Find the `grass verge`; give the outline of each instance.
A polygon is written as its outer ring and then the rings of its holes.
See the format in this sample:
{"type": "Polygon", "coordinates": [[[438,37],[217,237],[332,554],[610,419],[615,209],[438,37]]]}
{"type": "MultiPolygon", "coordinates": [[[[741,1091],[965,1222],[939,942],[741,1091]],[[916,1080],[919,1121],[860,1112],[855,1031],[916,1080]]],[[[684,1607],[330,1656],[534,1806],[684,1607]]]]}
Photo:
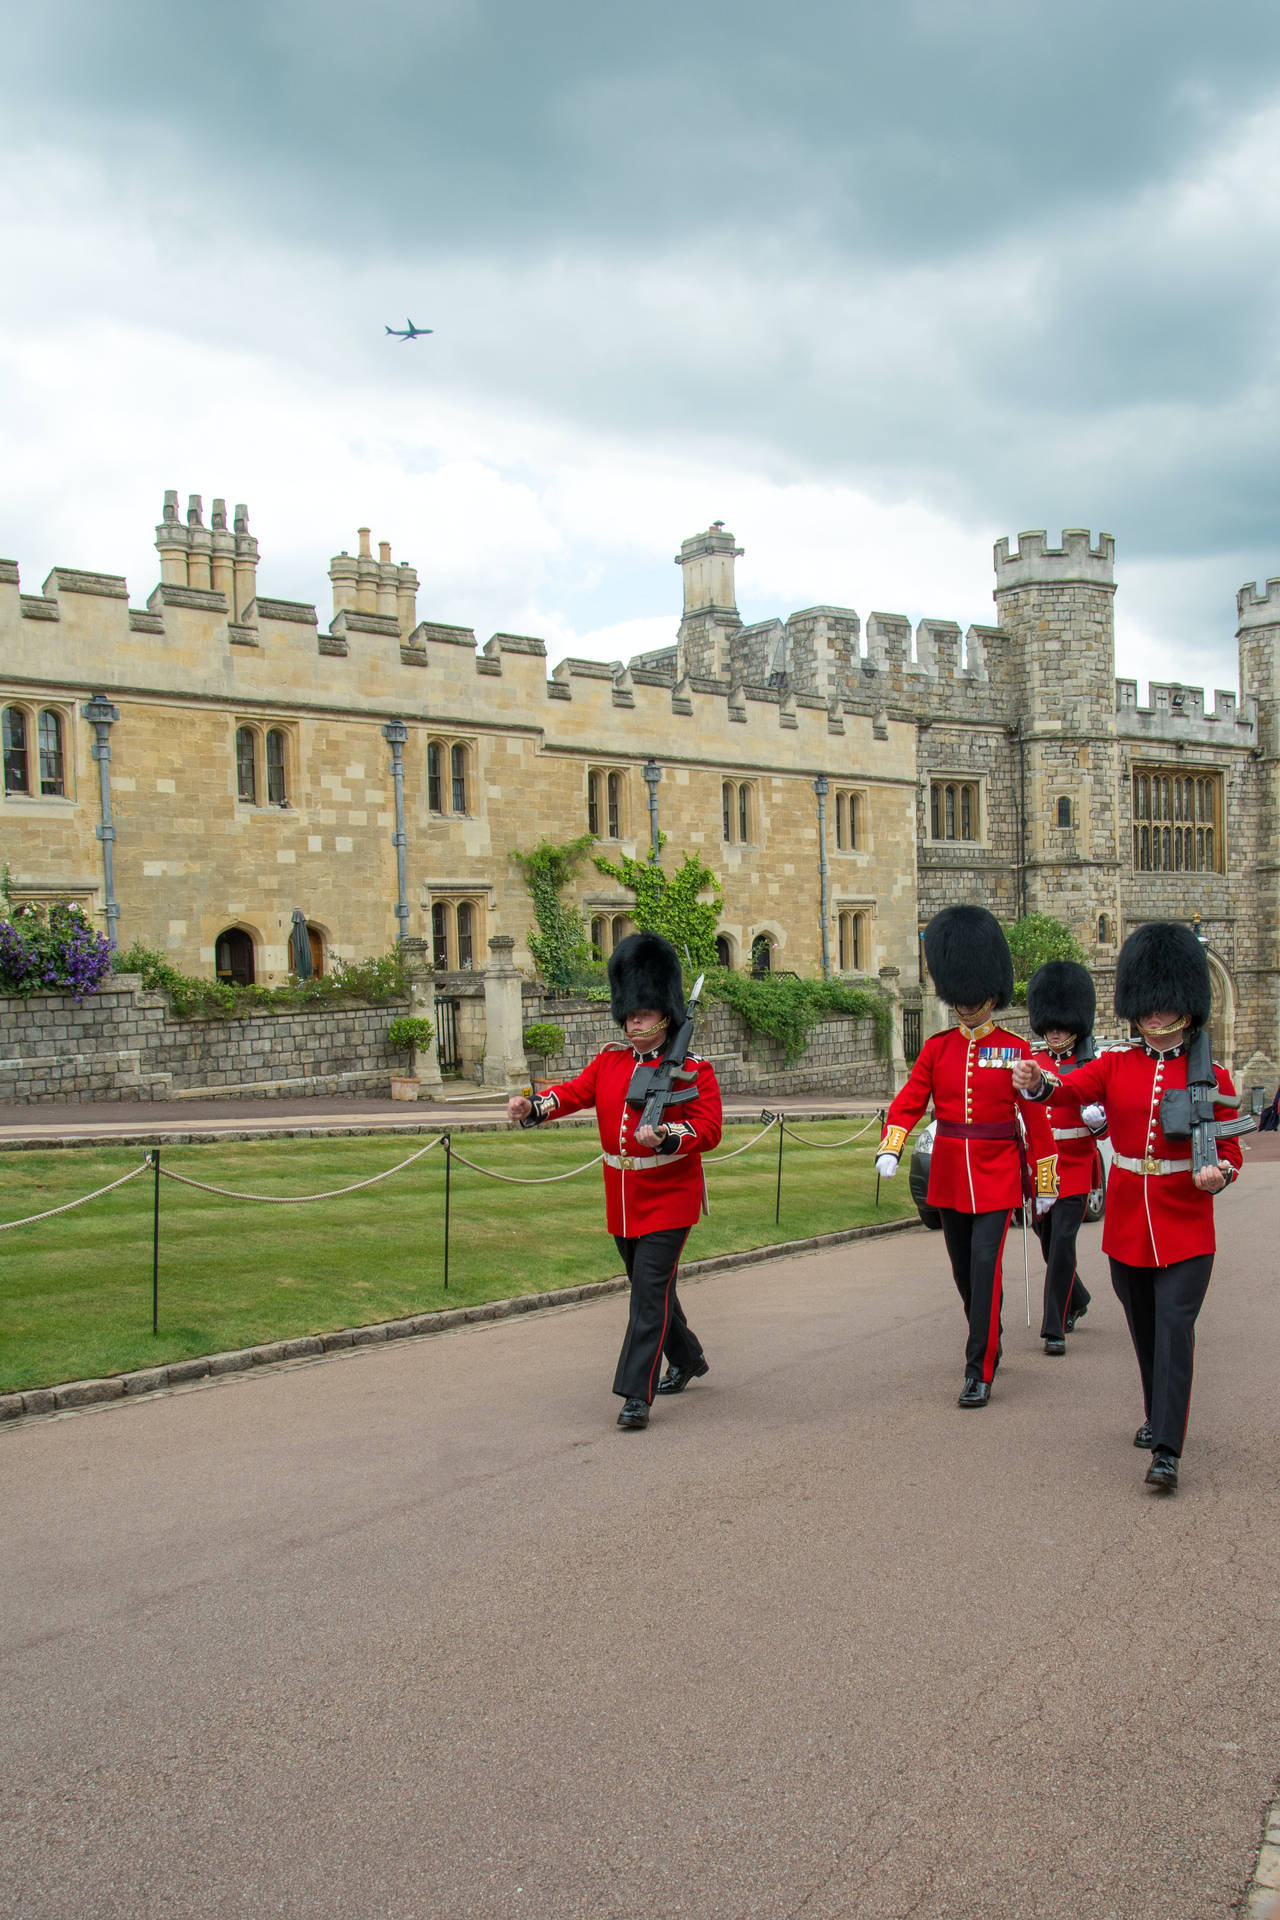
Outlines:
{"type": "MultiPolygon", "coordinates": [[[[60,1217],[0,1234],[0,1392],[46,1386],[278,1339],[600,1280],[619,1271],[618,1251],[604,1231],[601,1170],[541,1188],[493,1182],[453,1162],[449,1290],[443,1288],[444,1153],[439,1147],[402,1173],[360,1193],[295,1208],[221,1199],[165,1181],[161,1185],[159,1334],[151,1334],[152,1176],[149,1171],[116,1192],[60,1217]]],[[[780,1221],[774,1221],[778,1158],[776,1132],[730,1162],[707,1161],[711,1212],[690,1235],[688,1260],[911,1215],[905,1172],[875,1199],[875,1125],[856,1144],[836,1151],[813,1150],[788,1137],[784,1149],[780,1221]]],[[[161,1150],[163,1168],[244,1191],[277,1195],[309,1193],[349,1184],[395,1165],[421,1142],[363,1137],[196,1145],[161,1150]]],[[[24,1217],[92,1191],[140,1163],[142,1149],[120,1147],[0,1154],[0,1221],[24,1217]]],[[[535,1134],[455,1135],[455,1147],[483,1167],[527,1178],[564,1173],[597,1151],[593,1131],[535,1134]]],[[[842,1141],[862,1123],[846,1120],[796,1126],[806,1143],[842,1141]]],[[[749,1140],[759,1126],[727,1128],[722,1152],[749,1140]]]]}

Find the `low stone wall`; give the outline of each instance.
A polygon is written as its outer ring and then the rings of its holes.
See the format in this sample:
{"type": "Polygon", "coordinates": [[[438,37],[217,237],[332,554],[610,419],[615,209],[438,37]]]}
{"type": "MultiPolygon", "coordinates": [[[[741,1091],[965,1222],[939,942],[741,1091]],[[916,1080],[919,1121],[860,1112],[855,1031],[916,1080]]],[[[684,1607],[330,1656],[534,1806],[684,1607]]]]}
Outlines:
{"type": "MultiPolygon", "coordinates": [[[[731,1008],[719,1001],[710,1003],[698,1021],[693,1050],[712,1060],[722,1092],[773,1095],[825,1092],[842,1097],[886,1098],[891,1094],[889,1062],[878,1053],[874,1022],[841,1015],[822,1021],[811,1031],[805,1053],[789,1065],[781,1047],[751,1033],[731,1008]]],[[[604,1002],[546,999],[534,988],[525,994],[525,1025],[541,1019],[563,1027],[566,1037],[566,1052],[547,1063],[546,1080],[561,1080],[579,1071],[602,1046],[620,1036],[604,1002]]]]}
{"type": "Polygon", "coordinates": [[[0,1104],[38,1104],[77,1100],[128,1101],[344,1094],[387,1094],[391,1072],[403,1069],[404,1057],[387,1046],[388,1023],[408,1005],[297,1010],[229,1020],[177,1020],[163,994],[143,992],[139,977],[121,974],[103,991],[78,1004],[68,995],[0,996],[0,1104]]]}

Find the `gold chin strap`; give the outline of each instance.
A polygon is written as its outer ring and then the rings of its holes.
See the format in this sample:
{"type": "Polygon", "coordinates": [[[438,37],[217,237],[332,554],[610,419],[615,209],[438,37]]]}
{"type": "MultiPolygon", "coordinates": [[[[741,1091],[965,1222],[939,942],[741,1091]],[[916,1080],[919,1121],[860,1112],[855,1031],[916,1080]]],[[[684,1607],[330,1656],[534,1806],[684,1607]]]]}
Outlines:
{"type": "Polygon", "coordinates": [[[628,1033],[627,1038],[634,1046],[645,1047],[650,1042],[665,1033],[670,1023],[665,1019],[655,1025],[645,1029],[638,1033],[628,1033]]]}
{"type": "Polygon", "coordinates": [[[988,1018],[994,1006],[994,998],[990,997],[982,1003],[971,1026],[956,1011],[960,1031],[970,1040],[980,1037],[995,1023],[988,1018]]]}
{"type": "Polygon", "coordinates": [[[1140,1020],[1138,1024],[1141,1032],[1152,1037],[1161,1038],[1180,1032],[1190,1025],[1190,1017],[1183,1015],[1172,1023],[1164,1026],[1156,1026],[1140,1020]]]}

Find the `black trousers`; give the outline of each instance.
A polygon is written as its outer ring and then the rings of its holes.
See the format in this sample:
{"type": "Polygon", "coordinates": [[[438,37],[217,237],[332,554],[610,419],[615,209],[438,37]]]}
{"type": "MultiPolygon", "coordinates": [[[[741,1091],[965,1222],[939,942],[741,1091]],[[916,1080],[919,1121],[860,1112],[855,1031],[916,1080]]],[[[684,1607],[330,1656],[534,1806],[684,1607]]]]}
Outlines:
{"type": "Polygon", "coordinates": [[[1066,1314],[1079,1312],[1089,1305],[1091,1296],[1076,1272],[1076,1240],[1088,1201],[1087,1193],[1059,1198],[1048,1213],[1035,1219],[1035,1229],[1046,1261],[1041,1338],[1064,1339],[1066,1314]]]}
{"type": "Polygon", "coordinates": [[[942,1229],[955,1281],[968,1318],[969,1332],[966,1348],[965,1372],[989,1383],[993,1379],[1000,1353],[1002,1280],[1001,1257],[1010,1217],[1010,1209],[971,1214],[940,1207],[942,1229]]]}
{"type": "Polygon", "coordinates": [[[1202,1254],[1162,1267],[1137,1267],[1110,1259],[1112,1284],[1124,1310],[1140,1370],[1146,1416],[1153,1429],[1153,1444],[1181,1455],[1189,1411],[1194,1362],[1195,1323],[1210,1281],[1214,1255],[1202,1254]]]}
{"type": "Polygon", "coordinates": [[[618,1361],[613,1390],[620,1398],[653,1401],[662,1355],[679,1368],[692,1367],[702,1358],[702,1345],[689,1327],[677,1294],[676,1281],[679,1259],[691,1228],[679,1227],[627,1238],[614,1236],[631,1283],[629,1320],[618,1361]]]}

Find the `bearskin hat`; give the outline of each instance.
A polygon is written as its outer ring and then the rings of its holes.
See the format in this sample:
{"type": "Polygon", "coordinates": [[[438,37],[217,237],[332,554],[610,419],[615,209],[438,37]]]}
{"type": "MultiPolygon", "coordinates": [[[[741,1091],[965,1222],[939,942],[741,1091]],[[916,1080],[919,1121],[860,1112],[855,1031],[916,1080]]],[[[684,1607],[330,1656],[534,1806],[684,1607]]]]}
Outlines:
{"type": "Polygon", "coordinates": [[[923,935],[926,962],[938,996],[950,1005],[977,1006],[991,999],[996,1009],[1007,1006],[1012,999],[1014,979],[1012,956],[1002,929],[989,910],[975,905],[956,905],[943,909],[928,922],[923,935]]]}
{"type": "Polygon", "coordinates": [[[662,936],[650,933],[636,933],[621,940],[610,957],[608,964],[612,1017],[621,1026],[632,1012],[653,1009],[669,1017],[676,1026],[685,1019],[684,993],[680,963],[675,947],[662,936]]]}
{"type": "Polygon", "coordinates": [[[1026,1002],[1031,1030],[1041,1037],[1049,1029],[1063,1029],[1082,1039],[1093,1030],[1096,1007],[1096,992],[1092,977],[1084,966],[1071,961],[1053,960],[1041,966],[1028,981],[1026,1002]]]}
{"type": "Polygon", "coordinates": [[[1180,922],[1150,922],[1139,926],[1125,941],[1118,956],[1114,1003],[1117,1015],[1136,1024],[1157,1011],[1169,1010],[1187,1016],[1194,1028],[1208,1025],[1211,1012],[1211,981],[1206,953],[1190,927],[1180,922]]]}

